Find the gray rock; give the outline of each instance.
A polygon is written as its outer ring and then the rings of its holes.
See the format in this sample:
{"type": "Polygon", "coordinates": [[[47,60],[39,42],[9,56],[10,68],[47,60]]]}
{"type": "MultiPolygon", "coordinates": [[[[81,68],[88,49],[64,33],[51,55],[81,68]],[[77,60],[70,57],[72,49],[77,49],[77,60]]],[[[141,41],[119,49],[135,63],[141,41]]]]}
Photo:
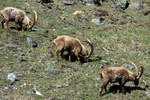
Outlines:
{"type": "Polygon", "coordinates": [[[7,77],[7,79],[11,81],[11,82],[15,82],[16,78],[16,75],[13,73],[9,73],[7,77]]]}
{"type": "Polygon", "coordinates": [[[28,46],[32,47],[32,43],[33,41],[31,37],[28,37],[26,38],[28,46]]]}
{"type": "Polygon", "coordinates": [[[98,18],[94,18],[94,20],[93,18],[91,22],[95,23],[96,25],[100,25],[101,23],[100,19],[98,18]]]}
{"type": "Polygon", "coordinates": [[[63,0],[63,3],[66,5],[71,5],[75,4],[75,1],[77,0],[63,0]]]}
{"type": "Polygon", "coordinates": [[[31,37],[27,37],[26,40],[28,41],[26,41],[28,46],[33,47],[37,47],[38,46],[37,42],[33,41],[31,37]]]}

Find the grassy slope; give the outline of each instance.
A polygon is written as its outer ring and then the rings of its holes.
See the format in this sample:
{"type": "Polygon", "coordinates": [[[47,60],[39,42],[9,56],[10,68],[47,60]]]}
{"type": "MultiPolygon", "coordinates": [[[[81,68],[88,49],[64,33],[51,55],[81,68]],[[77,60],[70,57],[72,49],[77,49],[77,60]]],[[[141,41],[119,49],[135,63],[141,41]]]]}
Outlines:
{"type": "MultiPolygon", "coordinates": [[[[32,8],[38,12],[38,24],[35,28],[38,30],[34,32],[23,31],[9,30],[5,30],[0,27],[0,44],[14,44],[18,45],[23,49],[20,51],[16,51],[14,52],[5,48],[1,49],[0,50],[0,99],[4,100],[12,98],[18,100],[22,99],[25,100],[38,100],[45,99],[64,100],[69,99],[74,100],[78,99],[95,100],[99,99],[110,100],[114,99],[115,100],[129,100],[133,99],[140,100],[148,100],[148,96],[145,96],[145,91],[139,89],[133,90],[125,95],[119,93],[115,94],[109,93],[103,96],[98,96],[98,87],[96,87],[96,84],[100,84],[99,75],[98,73],[102,70],[100,66],[103,64],[103,60],[107,61],[109,65],[121,65],[130,61],[134,62],[139,66],[143,66],[145,69],[143,74],[142,79],[146,80],[149,85],[150,81],[150,70],[149,63],[150,57],[149,53],[150,47],[150,33],[149,35],[150,28],[150,24],[149,16],[143,16],[141,12],[138,12],[132,9],[125,10],[127,14],[133,17],[132,20],[134,19],[137,23],[133,24],[130,23],[122,25],[116,24],[112,24],[94,25],[91,21],[91,16],[86,15],[92,8],[107,10],[112,17],[113,18],[117,18],[122,21],[129,21],[128,19],[124,19],[118,16],[118,13],[113,9],[107,8],[108,4],[104,4],[102,7],[86,6],[82,5],[68,6],[64,6],[60,4],[52,5],[52,9],[49,9],[43,6],[38,3],[33,2],[29,2],[32,8]],[[51,57],[50,52],[54,52],[54,48],[47,48],[48,44],[51,46],[53,38],[57,36],[64,34],[78,38],[82,41],[88,38],[94,43],[95,49],[94,53],[92,57],[93,61],[80,65],[76,62],[69,62],[62,59],[58,64],[55,57],[51,57]],[[31,48],[27,46],[25,36],[31,36],[34,40],[38,42],[39,46],[38,48],[32,49],[31,53],[26,54],[27,61],[21,63],[19,60],[20,55],[28,52],[31,48]],[[15,86],[18,89],[13,91],[3,88],[11,84],[7,79],[7,73],[14,72],[20,80],[16,82],[15,86]],[[32,90],[34,84],[37,88],[45,97],[40,97],[30,93],[32,90]],[[87,12],[85,14],[77,16],[72,15],[72,13],[77,10],[84,10],[87,12]],[[51,71],[47,71],[47,66],[52,66],[57,70],[51,71]],[[20,88],[19,86],[25,83],[28,85],[24,88],[20,88]],[[101,56],[102,60],[98,58],[101,56]],[[64,67],[62,68],[62,64],[64,67]]],[[[9,2],[12,0],[0,0],[0,8],[8,6],[12,6],[20,8],[25,9],[26,5],[21,2],[9,2]]],[[[127,86],[133,86],[132,82],[127,84],[127,86]]],[[[142,87],[145,85],[141,82],[139,86],[142,87]]],[[[108,86],[108,88],[113,85],[112,84],[108,86]]],[[[13,23],[10,24],[12,27],[13,23]]],[[[150,91],[148,88],[147,91],[150,91]]]]}

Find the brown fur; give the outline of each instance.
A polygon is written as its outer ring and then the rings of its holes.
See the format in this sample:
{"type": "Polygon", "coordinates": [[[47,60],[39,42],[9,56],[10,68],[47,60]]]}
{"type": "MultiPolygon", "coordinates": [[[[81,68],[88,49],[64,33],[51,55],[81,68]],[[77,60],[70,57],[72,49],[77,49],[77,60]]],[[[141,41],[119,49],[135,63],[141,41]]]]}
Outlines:
{"type": "Polygon", "coordinates": [[[138,71],[140,70],[135,66],[136,70],[136,72],[131,72],[126,69],[122,67],[108,67],[103,70],[100,74],[100,76],[103,80],[101,87],[100,95],[102,92],[104,88],[106,92],[108,90],[106,90],[108,83],[110,83],[119,82],[121,89],[122,92],[124,92],[124,84],[125,86],[126,82],[131,81],[133,81],[135,85],[138,85],[139,84],[139,80],[141,76],[143,73],[143,67],[139,68],[142,70],[138,71]]]}
{"type": "Polygon", "coordinates": [[[18,24],[22,30],[22,24],[23,24],[27,25],[27,29],[31,29],[35,24],[37,21],[37,15],[36,11],[31,12],[33,13],[33,21],[28,18],[30,17],[27,17],[25,12],[24,11],[17,8],[11,7],[8,7],[4,8],[4,9],[0,11],[0,14],[3,18],[1,23],[3,28],[5,27],[5,23],[6,24],[6,28],[8,28],[8,23],[11,21],[15,22],[17,28],[18,28],[18,24]]]}
{"type": "Polygon", "coordinates": [[[88,60],[92,54],[93,52],[93,47],[91,43],[89,42],[87,43],[89,43],[91,47],[91,51],[90,52],[86,49],[85,48],[80,42],[77,38],[69,37],[71,36],[61,35],[63,36],[59,36],[53,41],[56,46],[57,50],[56,48],[56,55],[59,56],[63,56],[63,52],[66,51],[68,51],[69,55],[69,60],[70,60],[72,55],[75,55],[76,56],[78,61],[81,62],[81,57],[84,57],[84,60],[88,60]]]}

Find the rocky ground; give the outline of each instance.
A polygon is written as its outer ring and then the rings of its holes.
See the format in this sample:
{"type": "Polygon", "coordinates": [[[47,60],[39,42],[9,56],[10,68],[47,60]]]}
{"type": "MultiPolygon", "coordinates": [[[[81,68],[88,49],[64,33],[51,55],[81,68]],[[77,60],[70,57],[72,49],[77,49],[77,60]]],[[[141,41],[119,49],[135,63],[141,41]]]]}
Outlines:
{"type": "MultiPolygon", "coordinates": [[[[148,100],[150,97],[150,90],[149,86],[150,82],[150,19],[150,4],[149,0],[143,0],[142,3],[135,0],[131,0],[129,7],[124,10],[125,0],[117,1],[115,5],[113,2],[103,2],[101,6],[97,6],[92,2],[77,2],[81,0],[71,0],[68,5],[68,0],[54,0],[54,2],[48,3],[40,3],[39,0],[0,0],[0,9],[9,6],[16,7],[25,10],[30,18],[31,16],[29,12],[33,9],[37,11],[38,15],[38,22],[31,31],[24,31],[16,30],[13,22],[9,22],[9,29],[3,29],[0,25],[0,100],[97,100],[101,99],[106,100],[135,100],[148,100]],[[99,96],[99,87],[102,81],[99,76],[99,72],[105,67],[110,66],[122,66],[133,72],[134,68],[130,61],[134,62],[138,67],[143,66],[144,70],[139,86],[136,88],[132,82],[126,83],[126,94],[116,93],[119,84],[109,84],[108,87],[109,92],[102,96],[99,96]],[[68,35],[80,39],[86,48],[90,48],[83,41],[90,39],[94,46],[94,53],[89,62],[81,64],[77,62],[70,62],[60,58],[59,63],[55,55],[55,46],[54,48],[51,41],[59,35],[68,35]],[[144,84],[143,80],[146,80],[147,85],[144,84]]],[[[1,16],[0,20],[2,20],[1,16]]],[[[89,0],[82,0],[85,1],[89,0]]]]}

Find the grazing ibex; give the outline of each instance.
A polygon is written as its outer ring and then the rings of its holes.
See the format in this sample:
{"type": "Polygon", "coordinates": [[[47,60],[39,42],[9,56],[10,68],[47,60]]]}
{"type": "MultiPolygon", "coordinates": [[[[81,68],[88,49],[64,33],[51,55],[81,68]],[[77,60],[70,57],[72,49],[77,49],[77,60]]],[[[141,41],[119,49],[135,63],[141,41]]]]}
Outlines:
{"type": "Polygon", "coordinates": [[[28,30],[31,29],[32,29],[32,28],[35,24],[37,21],[37,15],[36,11],[32,11],[33,16],[33,20],[30,20],[28,16],[26,16],[26,13],[22,10],[17,8],[11,7],[7,7],[2,10],[0,10],[0,16],[4,17],[3,18],[1,23],[3,28],[4,28],[4,24],[6,24],[6,28],[8,28],[8,24],[10,20],[11,21],[15,22],[17,28],[18,24],[22,30],[22,24],[25,24],[26,25],[28,30]]]}
{"type": "Polygon", "coordinates": [[[136,87],[139,83],[139,80],[143,73],[143,67],[140,67],[140,71],[134,63],[132,63],[134,66],[136,70],[136,72],[131,72],[126,69],[122,67],[108,67],[103,70],[100,74],[101,79],[102,77],[103,82],[102,82],[100,94],[102,94],[103,89],[105,89],[105,92],[108,90],[106,89],[109,82],[111,83],[118,82],[119,82],[121,89],[122,92],[124,92],[124,84],[125,86],[126,82],[131,81],[133,81],[136,87]]]}
{"type": "Polygon", "coordinates": [[[89,61],[88,60],[92,54],[94,49],[93,46],[89,40],[88,41],[84,41],[86,42],[90,45],[91,49],[91,51],[88,51],[80,42],[77,38],[69,37],[71,36],[61,35],[63,36],[59,36],[55,39],[54,40],[53,42],[56,46],[56,53],[57,57],[59,56],[63,56],[63,52],[66,51],[69,53],[69,60],[71,60],[71,56],[74,55],[76,56],[78,61],[80,62],[85,61],[89,61]],[[82,58],[82,61],[81,60],[82,58]]]}

